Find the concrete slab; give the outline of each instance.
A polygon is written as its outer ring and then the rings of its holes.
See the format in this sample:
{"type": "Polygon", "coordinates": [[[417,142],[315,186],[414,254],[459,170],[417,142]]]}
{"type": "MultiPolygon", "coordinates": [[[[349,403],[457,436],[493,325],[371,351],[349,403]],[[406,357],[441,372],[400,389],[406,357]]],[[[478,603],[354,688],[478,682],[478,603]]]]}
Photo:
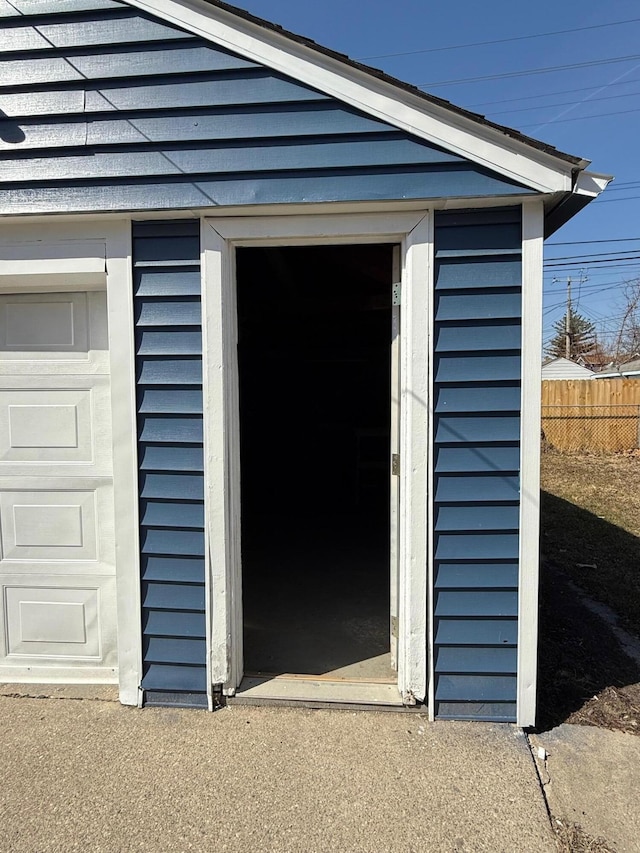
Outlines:
{"type": "Polygon", "coordinates": [[[35,698],[39,699],[48,698],[93,700],[119,702],[119,690],[117,684],[42,684],[8,683],[0,685],[0,696],[19,698],[35,698]]]}
{"type": "Polygon", "coordinates": [[[522,733],[510,726],[463,723],[429,723],[419,715],[239,707],[212,713],[174,709],[129,709],[110,702],[19,699],[0,697],[1,766],[5,784],[0,787],[1,849],[12,853],[62,851],[222,851],[316,851],[412,853],[514,853],[553,853],[555,846],[530,751],[522,733]]]}
{"type": "Polygon", "coordinates": [[[640,840],[640,810],[638,803],[640,772],[640,737],[597,728],[564,724],[548,732],[530,737],[534,747],[543,747],[547,753],[546,761],[537,758],[550,810],[555,817],[579,824],[592,837],[602,837],[619,853],[638,853],[640,840]]]}

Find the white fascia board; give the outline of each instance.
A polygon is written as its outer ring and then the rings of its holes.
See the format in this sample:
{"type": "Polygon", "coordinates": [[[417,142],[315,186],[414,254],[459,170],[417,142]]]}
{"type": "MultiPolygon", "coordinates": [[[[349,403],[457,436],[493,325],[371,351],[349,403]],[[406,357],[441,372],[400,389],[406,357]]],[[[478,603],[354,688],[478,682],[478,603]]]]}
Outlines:
{"type": "Polygon", "coordinates": [[[201,0],[125,0],[129,4],[253,61],[275,70],[396,127],[468,159],[488,169],[543,193],[573,191],[573,165],[549,153],[538,150],[495,129],[435,104],[431,104],[387,82],[281,34],[201,0]]]}

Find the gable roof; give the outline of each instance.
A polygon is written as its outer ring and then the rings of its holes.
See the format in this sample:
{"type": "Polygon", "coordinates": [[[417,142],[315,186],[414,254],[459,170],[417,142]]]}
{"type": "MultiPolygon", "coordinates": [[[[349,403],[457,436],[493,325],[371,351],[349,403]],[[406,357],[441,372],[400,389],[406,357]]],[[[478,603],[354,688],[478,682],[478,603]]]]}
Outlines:
{"type": "Polygon", "coordinates": [[[585,379],[590,379],[595,373],[588,368],[564,357],[547,358],[542,364],[541,378],[544,380],[585,379]]]}
{"type": "Polygon", "coordinates": [[[493,122],[482,115],[460,107],[445,99],[434,96],[379,69],[361,62],[321,44],[310,38],[290,31],[281,26],[220,0],[206,0],[210,5],[218,7],[267,29],[285,36],[316,51],[389,83],[404,91],[418,96],[428,103],[443,107],[463,116],[500,131],[513,138],[518,139],[537,149],[554,155],[577,167],[583,168],[590,164],[588,160],[559,151],[553,146],[535,139],[509,127],[493,122]]]}
{"type": "Polygon", "coordinates": [[[559,151],[551,146],[464,109],[308,39],[220,0],[125,0],[126,3],[239,54],[289,76],[412,134],[456,153],[545,195],[545,206],[551,230],[555,230],[601,192],[612,178],[585,171],[590,161],[559,151]]]}

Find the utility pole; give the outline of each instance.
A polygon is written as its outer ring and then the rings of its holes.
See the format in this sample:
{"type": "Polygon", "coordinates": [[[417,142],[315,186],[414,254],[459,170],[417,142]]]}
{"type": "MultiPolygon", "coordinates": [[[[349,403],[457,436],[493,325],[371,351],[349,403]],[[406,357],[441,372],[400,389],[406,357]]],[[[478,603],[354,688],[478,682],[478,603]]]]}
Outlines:
{"type": "Polygon", "coordinates": [[[571,314],[571,291],[572,277],[567,277],[567,304],[565,322],[565,357],[570,360],[571,350],[571,332],[570,328],[571,314]]]}
{"type": "MultiPolygon", "coordinates": [[[[566,280],[567,286],[566,311],[565,316],[565,356],[567,359],[571,359],[571,339],[572,295],[572,284],[574,280],[570,275],[566,280]]],[[[582,273],[579,280],[579,285],[587,281],[587,277],[582,273]]],[[[559,278],[554,278],[553,282],[559,282],[563,280],[559,278]]]]}

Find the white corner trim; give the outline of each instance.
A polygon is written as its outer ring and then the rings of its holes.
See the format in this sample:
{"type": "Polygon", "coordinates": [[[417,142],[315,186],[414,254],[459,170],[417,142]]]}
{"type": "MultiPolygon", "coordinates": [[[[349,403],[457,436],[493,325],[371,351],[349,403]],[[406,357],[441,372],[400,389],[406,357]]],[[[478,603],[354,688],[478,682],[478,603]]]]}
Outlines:
{"type": "Polygon", "coordinates": [[[538,620],[540,489],[540,432],[541,398],[540,351],[542,332],[542,298],[544,213],[541,199],[523,205],[522,282],[522,358],[521,455],[519,581],[517,724],[522,727],[534,726],[536,711],[538,620]]]}
{"type": "MultiPolygon", "coordinates": [[[[400,360],[400,526],[399,617],[400,630],[398,663],[399,685],[402,694],[424,702],[428,695],[428,665],[427,656],[429,647],[428,592],[429,561],[428,554],[430,535],[428,530],[429,436],[429,369],[432,335],[429,315],[433,270],[431,262],[433,255],[433,214],[428,212],[403,240],[403,261],[400,360]]],[[[429,716],[433,717],[433,705],[429,702],[429,716]]]]}
{"type": "Polygon", "coordinates": [[[131,224],[127,219],[102,225],[107,237],[107,291],[113,444],[113,479],[114,485],[118,647],[120,702],[135,706],[140,703],[140,685],[142,677],[142,644],[139,533],[138,478],[134,326],[132,267],[131,224]]]}
{"type": "Polygon", "coordinates": [[[382,120],[540,192],[571,191],[573,165],[547,152],[539,150],[496,129],[421,98],[288,37],[201,0],[127,0],[128,3],[253,61],[273,69],[382,120]]]}
{"type": "Polygon", "coordinates": [[[207,555],[207,600],[208,692],[215,685],[222,685],[225,694],[233,695],[243,676],[242,581],[240,547],[240,530],[239,419],[235,281],[232,247],[206,219],[201,224],[202,323],[203,335],[203,392],[207,401],[204,414],[206,551],[207,555]]]}
{"type": "Polygon", "coordinates": [[[435,335],[434,331],[436,306],[435,293],[435,212],[429,218],[427,237],[428,241],[428,277],[427,300],[428,344],[427,361],[428,365],[427,382],[427,427],[428,431],[427,438],[427,549],[428,651],[427,667],[428,705],[429,720],[434,722],[436,705],[435,692],[436,677],[435,670],[435,546],[435,464],[434,441],[435,410],[434,406],[435,350],[435,335]]]}
{"type": "MultiPolygon", "coordinates": [[[[204,219],[200,219],[200,266],[201,293],[203,380],[203,401],[210,399],[209,380],[208,374],[205,368],[205,355],[209,350],[208,337],[209,329],[205,319],[205,259],[205,244],[208,236],[204,233],[206,226],[204,219]]],[[[205,626],[213,625],[212,573],[209,567],[212,561],[211,542],[211,533],[209,524],[205,522],[204,540],[205,564],[205,626]]],[[[206,682],[208,710],[214,711],[214,695],[213,690],[214,684],[212,658],[212,632],[207,626],[205,639],[206,653],[206,682]]],[[[205,519],[210,519],[210,492],[206,484],[210,478],[205,479],[204,504],[205,519]]],[[[210,431],[204,428],[204,414],[203,416],[203,449],[204,459],[208,458],[210,435],[210,431]]],[[[205,405],[203,412],[207,409],[205,405]]]]}

